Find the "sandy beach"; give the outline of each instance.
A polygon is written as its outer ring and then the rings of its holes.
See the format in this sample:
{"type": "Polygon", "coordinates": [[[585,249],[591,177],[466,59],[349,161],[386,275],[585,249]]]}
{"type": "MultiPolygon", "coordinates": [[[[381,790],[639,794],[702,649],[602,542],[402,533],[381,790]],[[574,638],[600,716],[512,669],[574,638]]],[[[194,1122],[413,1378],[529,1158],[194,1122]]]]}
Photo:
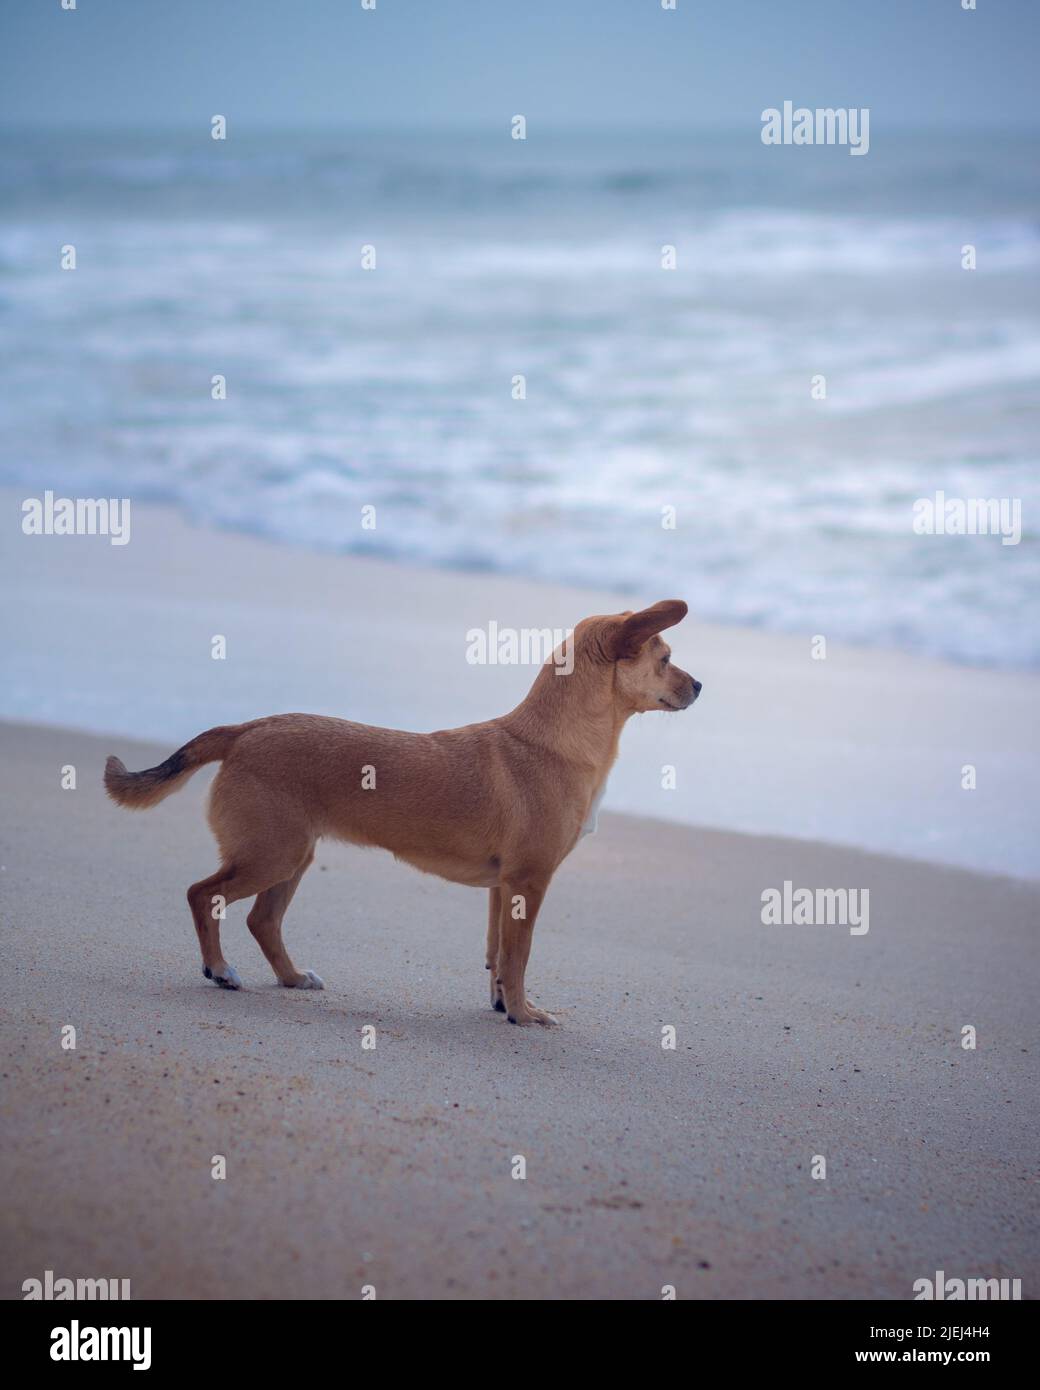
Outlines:
{"type": "Polygon", "coordinates": [[[2,560],[12,599],[4,608],[3,845],[3,1294],[16,1298],[27,1277],[129,1277],[134,1297],[357,1297],[370,1285],[380,1298],[655,1298],[671,1284],[680,1298],[911,1298],[913,1282],[936,1272],[1018,1278],[1036,1290],[1035,1099],[1037,952],[1035,677],[958,669],[890,654],[834,648],[814,663],[806,641],[685,623],[671,633],[677,659],[706,685],[694,711],[631,721],[600,824],[557,873],[536,932],[528,985],[562,1025],[552,1032],[513,1029],[486,1005],[484,894],[420,875],[381,854],[324,843],[285,922],[290,953],[327,982],[324,994],[277,989],[236,904],[222,934],[247,989],[230,996],[202,980],[184,889],[217,864],[203,812],[209,768],[157,810],[133,816],[104,799],[100,770],[112,751],[133,768],[153,765],[203,727],[295,707],[417,729],[461,723],[510,709],[529,687],[530,669],[466,664],[466,631],[489,624],[550,627],[626,606],[625,597],[315,553],[195,527],[167,509],[134,506],[132,542],[20,535],[17,493],[5,491],[2,560]],[[869,931],[834,925],[763,925],[762,892],[784,885],[869,891],[869,931]],[[963,762],[978,763],[978,791],[960,789],[963,762]],[[923,861],[955,858],[1029,879],[923,861]],[[663,766],[676,768],[677,790],[663,790],[663,766]]]}
{"type": "MultiPolygon", "coordinates": [[[[296,961],[324,975],[326,992],[302,994],[276,988],[236,905],[223,935],[248,988],[230,995],[202,981],[183,889],[214,857],[202,811],[207,774],[147,816],[123,813],[97,794],[111,738],[7,724],[1,729],[6,789],[3,834],[3,1294],[17,1297],[24,1278],[55,1274],[130,1277],[133,1297],[359,1297],[367,1284],[382,1298],[658,1298],[669,1283],[681,1298],[909,1298],[914,1280],[944,1271],[1021,1278],[1028,1298],[1038,1279],[1035,1178],[1036,886],[839,849],[606,816],[558,875],[537,932],[529,977],[535,998],[562,1019],[555,1031],[514,1029],[485,1005],[484,895],[416,874],[381,854],[324,845],[286,922],[296,961]],[[762,926],[760,888],[789,878],[804,884],[854,884],[871,890],[870,932],[855,938],[842,926],[762,926]],[[60,789],[61,766],[76,766],[77,791],[60,789]],[[977,1051],[960,1048],[963,1026],[977,1028],[977,1051]],[[827,1157],[826,1180],[809,1176],[814,1154],[827,1157]],[[62,1051],[61,1029],[76,1027],[76,1050],[62,1051]],[[227,1179],[212,1179],[213,1156],[227,1157],[227,1179]],[[675,1026],[676,1050],[661,1048],[662,1026],[675,1026]],[[511,1177],[514,1156],[526,1158],[526,1179],[511,1177]],[[364,1028],[375,1027],[376,1049],[362,1050],[364,1028]]],[[[165,748],[118,741],[133,765],[154,764],[165,748]]]]}

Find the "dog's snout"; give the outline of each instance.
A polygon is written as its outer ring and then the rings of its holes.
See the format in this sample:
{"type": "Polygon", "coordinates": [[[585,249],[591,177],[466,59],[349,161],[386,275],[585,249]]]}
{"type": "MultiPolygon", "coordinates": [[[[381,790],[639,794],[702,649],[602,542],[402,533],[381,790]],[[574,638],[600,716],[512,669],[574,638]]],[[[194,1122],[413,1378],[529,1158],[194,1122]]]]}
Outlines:
{"type": "Polygon", "coordinates": [[[684,697],[683,707],[687,708],[693,704],[699,697],[702,687],[702,683],[691,676],[689,678],[689,689],[688,694],[684,697]]]}

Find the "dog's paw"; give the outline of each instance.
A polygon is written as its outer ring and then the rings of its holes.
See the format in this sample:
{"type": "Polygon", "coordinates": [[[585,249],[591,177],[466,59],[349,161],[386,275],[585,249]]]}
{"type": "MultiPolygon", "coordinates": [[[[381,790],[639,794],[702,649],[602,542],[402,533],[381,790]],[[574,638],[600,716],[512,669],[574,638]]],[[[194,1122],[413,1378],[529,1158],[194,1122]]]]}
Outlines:
{"type": "Polygon", "coordinates": [[[524,1010],[507,1014],[508,1021],[519,1026],[529,1026],[533,1024],[538,1024],[544,1026],[558,1026],[558,1021],[547,1013],[528,1004],[524,1010]]]}
{"type": "Polygon", "coordinates": [[[323,990],[325,986],[323,980],[314,972],[310,970],[305,970],[294,982],[286,987],[304,990],[323,990]]]}
{"type": "Polygon", "coordinates": [[[204,978],[213,980],[220,988],[231,990],[238,990],[242,988],[242,981],[235,968],[226,964],[222,973],[215,973],[204,965],[203,969],[204,978]]]}

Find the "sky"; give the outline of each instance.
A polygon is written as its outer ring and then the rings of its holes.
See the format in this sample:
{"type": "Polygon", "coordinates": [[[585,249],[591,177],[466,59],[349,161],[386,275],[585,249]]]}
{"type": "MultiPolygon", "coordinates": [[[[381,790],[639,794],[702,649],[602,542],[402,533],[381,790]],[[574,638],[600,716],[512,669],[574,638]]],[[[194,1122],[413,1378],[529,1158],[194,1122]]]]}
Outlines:
{"type": "Polygon", "coordinates": [[[75,0],[75,10],[62,10],[62,0],[0,0],[0,123],[7,127],[189,128],[219,112],[244,128],[499,127],[514,114],[524,114],[531,128],[742,127],[785,100],[808,106],[870,107],[873,126],[1037,127],[1036,70],[1040,47],[1040,0],[976,0],[976,11],[964,11],[961,0],[677,0],[675,11],[663,10],[660,0],[376,0],[375,10],[363,10],[361,0],[75,0]]]}

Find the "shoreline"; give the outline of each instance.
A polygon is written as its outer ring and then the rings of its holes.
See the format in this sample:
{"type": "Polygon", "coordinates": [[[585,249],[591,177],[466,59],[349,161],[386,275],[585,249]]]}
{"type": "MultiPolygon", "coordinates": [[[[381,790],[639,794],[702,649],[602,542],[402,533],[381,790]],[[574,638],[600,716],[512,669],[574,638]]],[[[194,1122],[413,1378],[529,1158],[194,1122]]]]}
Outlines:
{"type": "MultiPolygon", "coordinates": [[[[583,616],[673,596],[685,597],[696,614],[696,594],[671,594],[667,578],[641,595],[583,589],[495,574],[413,568],[377,558],[315,552],[245,534],[196,528],[174,508],[135,504],[131,543],[112,547],[105,536],[24,536],[20,529],[22,489],[0,488],[0,560],[9,596],[0,625],[12,675],[0,696],[0,718],[148,739],[175,748],[206,727],[296,709],[396,727],[431,730],[485,720],[516,706],[534,680],[534,667],[467,664],[467,632],[474,628],[567,629],[583,616]],[[210,656],[215,636],[226,638],[226,660],[210,656]]],[[[1040,703],[1040,675],[959,667],[891,651],[829,644],[825,661],[811,658],[811,638],[716,626],[689,618],[669,634],[677,662],[704,682],[704,694],[692,711],[630,720],[603,808],[660,821],[828,843],[997,874],[1040,878],[1040,733],[1033,712],[1040,703]],[[965,764],[977,769],[977,789],[960,787],[965,764]],[[675,769],[675,789],[662,785],[667,766],[675,769]]]]}
{"type": "MultiPolygon", "coordinates": [[[[646,599],[639,586],[619,581],[616,585],[519,572],[475,561],[466,564],[438,563],[425,558],[412,559],[392,547],[344,549],[319,542],[309,545],[300,539],[225,520],[212,526],[201,521],[189,503],[171,494],[140,502],[128,497],[67,495],[46,488],[42,496],[22,499],[37,504],[24,520],[33,537],[69,539],[90,534],[91,539],[117,547],[129,543],[129,512],[143,508],[168,515],[190,529],[208,535],[227,535],[300,554],[385,565],[422,579],[428,576],[451,575],[476,582],[495,581],[539,588],[612,596],[620,603],[646,599]]],[[[876,641],[838,640],[835,644],[848,653],[872,654],[948,670],[1040,678],[1040,666],[962,659],[876,641]]],[[[966,509],[956,528],[947,530],[942,515],[944,492],[938,489],[933,496],[918,499],[914,506],[934,509],[938,522],[919,533],[940,536],[1005,535],[1004,529],[987,530],[989,512],[979,518],[976,509],[990,506],[986,499],[950,500],[966,509]]],[[[801,641],[807,636],[785,625],[772,626],[693,616],[693,620],[709,630],[801,641]]],[[[998,528],[1013,527],[1014,540],[1001,540],[1001,545],[1019,545],[1022,536],[1019,499],[997,499],[1003,509],[998,528]]],[[[25,489],[0,482],[0,496],[4,507],[25,489]]]]}

